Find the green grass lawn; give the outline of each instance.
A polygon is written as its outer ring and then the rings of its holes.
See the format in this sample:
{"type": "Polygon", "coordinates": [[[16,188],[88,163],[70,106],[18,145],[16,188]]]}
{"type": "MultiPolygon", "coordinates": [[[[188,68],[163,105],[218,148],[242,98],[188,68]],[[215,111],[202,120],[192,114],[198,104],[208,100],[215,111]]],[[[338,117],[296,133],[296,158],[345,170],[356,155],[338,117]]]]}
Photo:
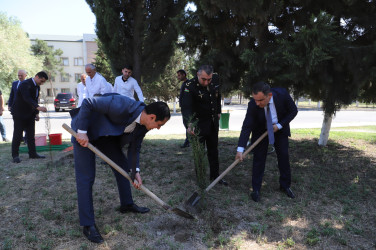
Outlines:
{"type": "MultiPolygon", "coordinates": [[[[197,219],[188,220],[167,212],[141,191],[132,190],[136,204],[149,207],[151,212],[143,215],[121,214],[115,210],[119,205],[116,183],[111,170],[101,159],[97,160],[97,175],[93,191],[96,222],[106,242],[99,246],[89,242],[82,235],[78,220],[77,203],[73,158],[71,153],[60,154],[54,150],[51,154],[40,152],[48,156],[45,160],[29,160],[26,153],[21,154],[22,163],[18,164],[11,163],[10,143],[0,143],[0,243],[1,249],[290,249],[374,249],[376,245],[376,195],[374,189],[376,185],[376,126],[332,128],[327,146],[321,148],[317,144],[321,129],[293,129],[290,144],[290,158],[292,174],[292,188],[297,198],[292,200],[279,191],[277,160],[275,154],[268,155],[260,202],[254,203],[249,196],[251,184],[252,162],[251,154],[224,177],[230,183],[229,187],[217,185],[207,193],[199,203],[200,211],[190,211],[197,219]]],[[[199,189],[196,183],[191,148],[181,149],[185,135],[146,135],[141,151],[141,172],[145,186],[171,206],[186,209],[183,204],[193,192],[199,189]]],[[[220,131],[219,145],[220,171],[224,171],[234,160],[239,132],[229,131],[220,131]]]]}

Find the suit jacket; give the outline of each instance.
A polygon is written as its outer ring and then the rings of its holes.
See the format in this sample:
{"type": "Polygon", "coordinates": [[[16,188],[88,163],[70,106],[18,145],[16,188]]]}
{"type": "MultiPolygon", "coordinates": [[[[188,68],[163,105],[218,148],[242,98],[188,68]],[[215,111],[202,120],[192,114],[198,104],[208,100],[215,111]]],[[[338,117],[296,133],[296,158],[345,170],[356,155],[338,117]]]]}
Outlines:
{"type": "Polygon", "coordinates": [[[16,91],[15,99],[13,101],[11,112],[14,118],[19,119],[34,119],[39,112],[37,109],[38,105],[38,98],[40,89],[39,85],[35,85],[31,77],[30,78],[20,83],[19,87],[16,91]]]}
{"type": "MultiPolygon", "coordinates": [[[[148,131],[145,126],[138,125],[136,130],[132,133],[128,134],[124,134],[125,128],[133,122],[139,116],[146,106],[143,102],[135,101],[125,96],[114,93],[110,93],[102,96],[93,97],[84,99],[80,108],[71,111],[72,121],[72,129],[76,131],[79,129],[86,131],[90,141],[94,141],[102,136],[117,136],[124,135],[123,144],[130,144],[128,151],[130,154],[132,146],[136,148],[137,158],[136,166],[139,167],[139,155],[142,141],[145,135],[148,131]]],[[[129,161],[132,156],[128,155],[129,161]]]]}
{"type": "Polygon", "coordinates": [[[15,81],[12,84],[11,90],[8,102],[8,107],[12,107],[13,104],[16,96],[18,83],[19,83],[19,80],[15,81]]]}
{"type": "MultiPolygon", "coordinates": [[[[247,114],[244,120],[241,132],[238,143],[238,147],[245,147],[249,139],[250,134],[252,131],[252,136],[251,141],[252,143],[258,139],[266,130],[266,120],[264,108],[258,107],[253,98],[248,104],[247,114]]],[[[291,136],[289,123],[292,121],[297,114],[298,110],[294,102],[289,94],[286,89],[282,88],[272,88],[273,99],[277,113],[278,123],[282,125],[282,129],[276,132],[286,136],[291,136]]]]}

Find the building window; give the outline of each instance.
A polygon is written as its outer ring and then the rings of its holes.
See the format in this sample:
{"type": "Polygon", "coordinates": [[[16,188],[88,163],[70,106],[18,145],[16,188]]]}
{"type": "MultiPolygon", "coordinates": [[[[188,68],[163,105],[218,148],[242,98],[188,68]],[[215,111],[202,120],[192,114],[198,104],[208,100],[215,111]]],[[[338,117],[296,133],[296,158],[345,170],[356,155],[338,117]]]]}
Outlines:
{"type": "Polygon", "coordinates": [[[51,76],[50,78],[52,82],[55,82],[55,76],[51,76]]]}
{"type": "Polygon", "coordinates": [[[74,58],[74,65],[77,66],[83,66],[83,58],[74,58]]]}
{"type": "Polygon", "coordinates": [[[69,74],[67,73],[62,73],[61,76],[61,82],[69,82],[69,74]]]}
{"type": "Polygon", "coordinates": [[[70,89],[68,88],[61,88],[61,93],[70,93],[70,89]]]}
{"type": "Polygon", "coordinates": [[[75,73],[75,82],[80,82],[81,80],[81,74],[79,73],[75,73]]]}
{"type": "Polygon", "coordinates": [[[48,88],[47,91],[47,95],[48,97],[52,97],[53,96],[52,89],[48,88]]]}
{"type": "Polygon", "coordinates": [[[61,57],[61,65],[64,66],[69,66],[69,59],[65,57],[61,57]]]}

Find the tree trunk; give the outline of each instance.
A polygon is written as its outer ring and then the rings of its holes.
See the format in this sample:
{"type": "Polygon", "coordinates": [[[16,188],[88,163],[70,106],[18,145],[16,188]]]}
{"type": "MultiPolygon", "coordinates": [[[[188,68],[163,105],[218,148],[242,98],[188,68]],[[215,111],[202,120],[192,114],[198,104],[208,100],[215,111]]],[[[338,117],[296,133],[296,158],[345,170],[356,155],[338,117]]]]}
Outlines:
{"type": "Polygon", "coordinates": [[[141,0],[140,2],[136,1],[135,3],[134,18],[135,16],[134,23],[133,48],[134,48],[133,55],[133,76],[137,81],[141,88],[143,84],[141,81],[141,76],[142,72],[141,68],[142,62],[142,44],[143,12],[143,3],[141,0]]]}
{"type": "Polygon", "coordinates": [[[326,146],[328,141],[329,135],[330,130],[332,121],[333,114],[329,114],[325,113],[323,122],[321,130],[320,138],[318,144],[320,146],[326,146]]]}

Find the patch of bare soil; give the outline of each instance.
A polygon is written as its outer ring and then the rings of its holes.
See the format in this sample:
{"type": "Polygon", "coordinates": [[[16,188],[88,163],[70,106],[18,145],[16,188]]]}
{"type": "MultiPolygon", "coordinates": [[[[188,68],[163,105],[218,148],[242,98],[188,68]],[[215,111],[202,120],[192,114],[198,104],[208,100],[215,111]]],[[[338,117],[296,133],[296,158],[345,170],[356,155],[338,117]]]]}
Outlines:
{"type": "MultiPolygon", "coordinates": [[[[293,180],[292,187],[297,199],[291,199],[279,191],[277,160],[275,154],[268,155],[260,203],[253,202],[250,197],[252,156],[234,168],[225,178],[231,184],[227,187],[218,184],[206,194],[200,193],[202,197],[196,209],[190,211],[196,219],[190,220],[166,211],[139,190],[132,190],[136,204],[149,207],[151,211],[146,214],[121,214],[115,210],[119,205],[116,183],[110,167],[101,160],[97,159],[97,176],[93,191],[96,223],[106,242],[99,245],[89,242],[82,234],[78,221],[77,202],[73,158],[67,155],[56,161],[47,160],[37,161],[25,159],[21,164],[10,163],[9,150],[0,146],[1,160],[5,164],[0,167],[0,215],[2,219],[0,230],[0,243],[3,249],[226,249],[371,249],[375,247],[376,207],[376,195],[373,190],[376,183],[376,147],[374,143],[350,139],[330,141],[327,147],[317,147],[317,139],[311,137],[293,136],[290,146],[290,157],[293,180]]],[[[160,198],[172,207],[178,207],[185,210],[184,203],[197,188],[190,148],[180,149],[183,137],[177,139],[153,138],[144,140],[141,155],[141,166],[144,185],[160,198]]],[[[219,146],[221,171],[225,170],[234,160],[237,137],[222,137],[219,146]]]]}

